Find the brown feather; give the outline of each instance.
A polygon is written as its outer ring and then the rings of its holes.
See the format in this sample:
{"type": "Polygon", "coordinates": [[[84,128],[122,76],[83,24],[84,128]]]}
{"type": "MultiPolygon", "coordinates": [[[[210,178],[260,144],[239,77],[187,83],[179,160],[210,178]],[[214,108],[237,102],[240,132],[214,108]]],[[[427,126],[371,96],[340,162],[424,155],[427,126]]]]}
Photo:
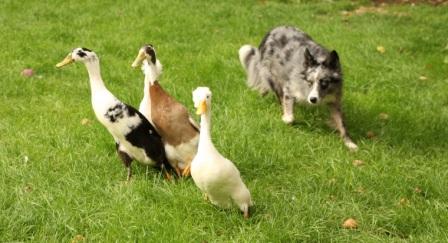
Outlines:
{"type": "Polygon", "coordinates": [[[153,85],[150,86],[151,108],[151,119],[165,142],[171,145],[176,146],[180,144],[188,142],[192,139],[197,136],[199,132],[195,126],[190,121],[190,117],[187,109],[173,98],[159,85],[158,81],[155,81],[153,85]]]}

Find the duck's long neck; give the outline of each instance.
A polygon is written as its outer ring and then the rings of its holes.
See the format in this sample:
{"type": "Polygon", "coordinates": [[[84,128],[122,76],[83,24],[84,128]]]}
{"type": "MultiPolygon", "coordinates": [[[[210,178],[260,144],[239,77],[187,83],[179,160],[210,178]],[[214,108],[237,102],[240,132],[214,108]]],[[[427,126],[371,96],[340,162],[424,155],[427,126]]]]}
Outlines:
{"type": "Polygon", "coordinates": [[[99,62],[98,60],[94,60],[96,61],[85,62],[85,65],[87,69],[90,81],[92,96],[95,92],[106,89],[100,73],[100,67],[99,62]]]}
{"type": "Polygon", "coordinates": [[[200,128],[199,148],[203,148],[205,147],[214,149],[214,146],[211,139],[211,113],[210,108],[212,107],[207,107],[207,111],[201,115],[200,128]]]}
{"type": "Polygon", "coordinates": [[[149,92],[151,85],[153,85],[155,82],[157,78],[157,71],[155,66],[153,65],[149,65],[145,60],[143,71],[145,75],[144,82],[144,99],[150,100],[150,92],[149,92]]]}

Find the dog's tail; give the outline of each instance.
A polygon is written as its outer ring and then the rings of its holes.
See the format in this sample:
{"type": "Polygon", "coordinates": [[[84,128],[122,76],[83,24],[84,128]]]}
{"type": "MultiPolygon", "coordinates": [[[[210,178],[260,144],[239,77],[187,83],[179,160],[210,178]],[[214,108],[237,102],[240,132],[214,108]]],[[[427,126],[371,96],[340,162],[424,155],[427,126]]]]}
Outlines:
{"type": "Polygon", "coordinates": [[[247,85],[251,88],[258,91],[263,95],[270,91],[271,89],[267,81],[261,79],[260,70],[260,53],[258,49],[250,45],[243,45],[239,50],[239,58],[241,63],[247,74],[247,85]]]}

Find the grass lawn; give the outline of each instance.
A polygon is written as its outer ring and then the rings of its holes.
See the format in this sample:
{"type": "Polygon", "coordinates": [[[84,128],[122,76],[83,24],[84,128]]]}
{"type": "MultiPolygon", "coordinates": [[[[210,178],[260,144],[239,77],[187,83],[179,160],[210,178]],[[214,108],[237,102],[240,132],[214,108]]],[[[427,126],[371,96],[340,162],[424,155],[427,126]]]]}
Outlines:
{"type": "Polygon", "coordinates": [[[448,239],[448,5],[394,5],[357,11],[362,6],[371,6],[368,1],[150,1],[33,1],[3,0],[0,5],[1,80],[0,87],[0,242],[19,241],[47,242],[95,241],[216,242],[290,242],[294,241],[375,242],[391,241],[444,242],[448,239]],[[134,176],[130,184],[125,183],[126,171],[116,155],[112,136],[96,121],[91,105],[87,72],[81,63],[59,70],[54,67],[72,48],[81,46],[93,49],[101,59],[102,74],[108,88],[120,99],[137,107],[143,94],[143,75],[129,66],[143,43],[155,44],[164,69],[160,84],[193,112],[191,92],[196,86],[209,86],[213,92],[213,139],[218,150],[236,164],[252,194],[255,205],[252,218],[245,220],[237,210],[220,210],[205,201],[190,178],[168,183],[154,170],[133,162],[134,176]],[[307,32],[318,42],[339,52],[345,76],[344,107],[348,128],[361,150],[350,154],[335,132],[326,126],[327,109],[296,106],[296,124],[287,127],[281,120],[281,110],[273,94],[262,98],[246,87],[244,73],[237,56],[238,48],[244,44],[258,45],[267,30],[282,24],[295,25],[307,32]],[[357,230],[342,229],[342,222],[351,216],[360,223],[357,230]],[[33,68],[36,74],[31,77],[20,76],[23,68],[33,68]],[[363,160],[361,167],[353,165],[354,160],[363,160]],[[86,118],[92,121],[85,126],[80,122],[86,118]]]}

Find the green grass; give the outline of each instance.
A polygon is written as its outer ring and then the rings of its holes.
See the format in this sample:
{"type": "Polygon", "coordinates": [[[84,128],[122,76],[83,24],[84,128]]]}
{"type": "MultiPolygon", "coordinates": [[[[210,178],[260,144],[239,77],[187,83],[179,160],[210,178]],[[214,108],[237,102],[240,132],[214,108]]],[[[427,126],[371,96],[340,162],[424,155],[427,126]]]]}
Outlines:
{"type": "Polygon", "coordinates": [[[351,11],[368,2],[334,1],[171,1],[119,1],[115,4],[107,1],[23,1],[4,0],[0,5],[1,78],[0,97],[0,241],[66,242],[81,238],[93,242],[130,241],[253,242],[332,241],[381,242],[386,241],[443,242],[448,240],[448,70],[444,60],[448,54],[448,6],[410,5],[387,6],[387,14],[370,13],[345,17],[341,11],[351,11]],[[134,163],[133,183],[125,184],[125,171],[115,152],[112,138],[95,119],[91,106],[87,73],[83,65],[78,64],[58,71],[54,67],[73,47],[83,46],[95,50],[100,57],[103,77],[109,89],[123,101],[138,106],[142,93],[143,78],[141,72],[131,69],[130,65],[140,46],[148,42],[155,45],[164,68],[162,86],[192,110],[191,91],[198,86],[209,86],[213,92],[213,137],[216,148],[237,165],[252,194],[255,205],[252,219],[245,221],[237,210],[219,210],[205,201],[191,179],[166,183],[155,170],[134,163]],[[246,88],[245,76],[237,57],[238,47],[247,43],[257,45],[269,29],[282,23],[298,26],[329,48],[338,50],[345,72],[345,91],[344,106],[349,130],[361,149],[356,153],[349,153],[336,134],[325,125],[327,110],[297,106],[295,113],[298,121],[293,127],[282,124],[280,107],[272,94],[263,98],[246,88]],[[360,224],[357,230],[342,229],[341,224],[347,217],[355,217],[360,224]],[[36,75],[30,78],[21,77],[20,71],[28,67],[34,68],[36,75]],[[351,164],[354,159],[364,160],[364,166],[356,167],[351,164]],[[84,117],[93,120],[90,125],[83,126],[80,122],[84,117]],[[390,119],[382,122],[377,116],[386,112],[390,119]],[[378,135],[373,140],[366,137],[367,130],[378,135]],[[376,51],[376,46],[385,46],[384,55],[376,51]]]}

